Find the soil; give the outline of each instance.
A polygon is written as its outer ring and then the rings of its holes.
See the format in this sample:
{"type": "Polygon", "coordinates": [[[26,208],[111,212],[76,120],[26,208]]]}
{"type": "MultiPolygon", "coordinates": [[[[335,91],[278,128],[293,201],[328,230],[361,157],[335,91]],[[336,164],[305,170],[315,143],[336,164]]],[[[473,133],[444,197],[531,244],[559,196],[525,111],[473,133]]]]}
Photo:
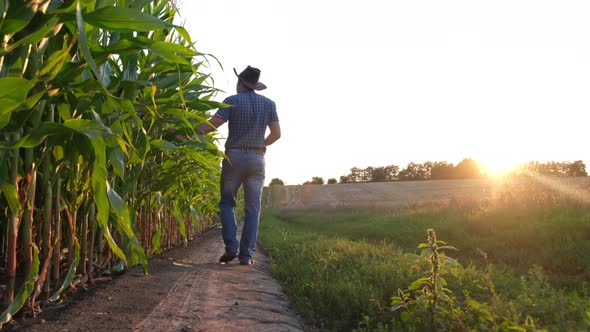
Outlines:
{"type": "Polygon", "coordinates": [[[96,283],[89,291],[82,291],[68,299],[66,307],[47,311],[40,318],[12,323],[12,329],[20,331],[301,331],[308,330],[291,307],[279,284],[271,277],[268,259],[260,248],[256,248],[255,265],[241,265],[235,260],[227,264],[217,263],[224,250],[220,228],[216,227],[205,232],[190,242],[187,247],[176,248],[151,259],[148,276],[143,274],[140,267],[133,268],[111,281],[96,283]]]}

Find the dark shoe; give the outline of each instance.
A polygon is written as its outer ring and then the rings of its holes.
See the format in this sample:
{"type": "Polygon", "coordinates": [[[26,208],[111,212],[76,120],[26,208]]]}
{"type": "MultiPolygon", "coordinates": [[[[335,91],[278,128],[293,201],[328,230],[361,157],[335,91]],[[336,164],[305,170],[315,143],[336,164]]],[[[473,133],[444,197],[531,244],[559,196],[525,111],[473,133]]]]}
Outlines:
{"type": "Polygon", "coordinates": [[[227,263],[231,261],[237,257],[237,256],[238,255],[229,253],[225,253],[219,258],[219,262],[223,263],[227,263]]]}
{"type": "Polygon", "coordinates": [[[254,259],[250,259],[247,261],[240,261],[240,263],[238,264],[243,265],[253,265],[255,263],[254,259]]]}

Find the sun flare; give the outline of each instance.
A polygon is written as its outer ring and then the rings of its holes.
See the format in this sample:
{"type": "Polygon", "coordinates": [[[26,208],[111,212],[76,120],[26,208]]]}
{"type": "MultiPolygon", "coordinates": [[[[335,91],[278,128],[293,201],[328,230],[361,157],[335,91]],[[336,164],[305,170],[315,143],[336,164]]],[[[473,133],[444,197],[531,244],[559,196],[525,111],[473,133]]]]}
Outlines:
{"type": "Polygon", "coordinates": [[[480,163],[487,173],[491,175],[498,176],[502,176],[507,174],[515,169],[517,165],[517,163],[511,160],[502,158],[493,158],[489,159],[480,161],[480,163]]]}

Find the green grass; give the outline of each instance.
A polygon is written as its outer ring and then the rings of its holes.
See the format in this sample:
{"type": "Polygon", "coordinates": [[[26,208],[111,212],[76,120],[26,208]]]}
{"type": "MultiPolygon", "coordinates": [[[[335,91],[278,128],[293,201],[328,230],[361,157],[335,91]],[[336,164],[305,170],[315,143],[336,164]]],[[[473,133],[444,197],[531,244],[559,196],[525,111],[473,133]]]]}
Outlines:
{"type": "Polygon", "coordinates": [[[273,273],[281,281],[306,320],[324,330],[345,331],[357,328],[373,329],[422,330],[428,329],[418,309],[402,319],[402,314],[390,310],[391,297],[400,289],[406,289],[415,280],[428,274],[428,262],[408,258],[408,253],[418,253],[416,246],[426,240],[426,229],[434,227],[439,238],[460,249],[448,254],[458,259],[462,267],[446,271],[453,302],[440,307],[439,322],[460,329],[504,329],[511,325],[523,326],[530,315],[536,327],[552,330],[587,330],[590,305],[588,286],[590,271],[590,207],[570,203],[529,205],[452,207],[422,207],[391,212],[311,211],[268,213],[261,223],[260,240],[271,258],[273,273]],[[492,320],[481,322],[481,310],[468,305],[470,299],[478,302],[491,313],[492,320]],[[488,257],[487,264],[478,249],[484,251],[488,257]]]}

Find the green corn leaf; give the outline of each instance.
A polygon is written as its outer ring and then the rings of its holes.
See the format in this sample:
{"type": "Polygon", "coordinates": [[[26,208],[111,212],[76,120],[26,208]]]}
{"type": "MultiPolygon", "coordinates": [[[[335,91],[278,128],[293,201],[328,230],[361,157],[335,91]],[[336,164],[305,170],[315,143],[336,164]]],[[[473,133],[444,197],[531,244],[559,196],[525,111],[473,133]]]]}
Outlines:
{"type": "Polygon", "coordinates": [[[8,35],[16,33],[26,27],[34,16],[41,5],[49,0],[43,1],[10,1],[7,10],[0,32],[3,35],[8,35]]]}
{"type": "Polygon", "coordinates": [[[172,168],[172,167],[176,167],[178,164],[176,160],[175,160],[170,159],[166,160],[162,166],[162,169],[166,170],[172,168]]]}
{"type": "Polygon", "coordinates": [[[0,118],[6,117],[26,101],[29,92],[35,84],[35,82],[20,78],[12,77],[7,77],[5,78],[0,78],[0,106],[0,118]]]}
{"type": "Polygon", "coordinates": [[[91,70],[94,74],[96,79],[100,79],[100,76],[95,62],[90,51],[86,37],[86,33],[82,13],[80,6],[80,1],[78,1],[77,6],[76,15],[76,19],[78,31],[78,36],[79,46],[81,53],[88,64],[91,70]]]}
{"type": "Polygon", "coordinates": [[[62,120],[66,121],[72,119],[71,114],[71,108],[69,104],[58,104],[57,108],[58,110],[58,112],[62,120]]]}
{"type": "Polygon", "coordinates": [[[107,194],[110,204],[118,218],[116,220],[118,228],[119,227],[130,242],[130,248],[133,253],[138,255],[145,272],[147,273],[147,258],[143,249],[140,244],[134,231],[131,226],[131,221],[128,207],[125,202],[115,190],[114,191],[107,182],[107,194]]]}
{"type": "MultiPolygon", "coordinates": [[[[139,36],[135,38],[121,39],[114,43],[107,46],[96,45],[91,48],[94,54],[104,56],[112,54],[126,55],[138,53],[138,51],[147,50],[164,54],[165,53],[172,55],[182,55],[191,57],[197,55],[195,51],[182,45],[170,42],[154,40],[145,37],[139,36]]],[[[181,58],[181,63],[191,65],[183,58],[181,58]]]]}
{"type": "Polygon", "coordinates": [[[2,325],[8,323],[17,312],[22,308],[26,301],[33,292],[34,290],[35,283],[38,277],[40,261],[39,256],[39,250],[36,245],[32,244],[33,254],[33,259],[30,270],[27,275],[26,281],[23,288],[16,296],[13,301],[5,311],[0,316],[0,328],[2,328],[2,325]]]}
{"type": "MultiPolygon", "coordinates": [[[[123,248],[127,258],[126,265],[131,267],[136,266],[139,262],[139,257],[136,250],[135,251],[135,246],[133,242],[127,238],[124,238],[123,242],[123,248]]],[[[122,233],[122,230],[118,228],[118,232],[122,233]]]]}
{"type": "Polygon", "coordinates": [[[157,88],[160,89],[174,88],[179,86],[194,74],[188,72],[184,72],[182,73],[175,73],[159,79],[156,83],[157,88]]]}
{"type": "MultiPolygon", "coordinates": [[[[21,108],[21,109],[28,110],[26,111],[33,109],[38,104],[42,97],[44,97],[47,91],[46,90],[42,90],[28,97],[23,104],[21,108]]],[[[43,113],[39,112],[39,116],[43,113]]],[[[39,123],[37,122],[34,124],[36,125],[39,123]]]]}
{"type": "MultiPolygon", "coordinates": [[[[61,50],[51,53],[44,62],[42,67],[39,71],[39,76],[46,80],[51,80],[57,76],[68,61],[71,57],[70,51],[74,44],[72,42],[69,46],[61,50]]],[[[71,77],[74,75],[70,75],[70,79],[71,77]]]]}
{"type": "Polygon", "coordinates": [[[7,114],[3,116],[0,116],[0,129],[5,127],[6,126],[10,123],[11,115],[10,113],[7,114]]]}
{"type": "Polygon", "coordinates": [[[177,64],[183,64],[187,65],[190,64],[190,58],[183,57],[169,52],[156,49],[152,49],[152,54],[156,55],[157,56],[170,63],[177,64]]]}
{"type": "Polygon", "coordinates": [[[192,40],[189,33],[188,32],[185,28],[180,26],[176,26],[175,29],[183,39],[186,43],[192,46],[193,44],[192,40]]]}
{"type": "Polygon", "coordinates": [[[29,44],[35,44],[39,42],[43,38],[52,31],[54,30],[59,21],[59,16],[52,16],[47,19],[38,30],[34,32],[29,34],[12,44],[6,46],[4,52],[8,53],[18,47],[22,45],[29,44]]]}
{"type": "Polygon", "coordinates": [[[188,246],[188,241],[185,226],[184,219],[182,215],[182,214],[178,208],[177,204],[174,201],[172,205],[173,207],[173,213],[179,225],[179,229],[181,234],[183,238],[184,246],[188,246]]]}
{"type": "MultiPolygon", "coordinates": [[[[59,86],[70,85],[76,87],[76,92],[80,91],[75,84],[88,76],[87,69],[87,64],[83,61],[75,62],[75,63],[67,61],[68,55],[68,51],[65,56],[66,61],[62,63],[57,63],[56,67],[51,70],[48,74],[47,78],[52,80],[55,86],[59,86]]],[[[46,77],[42,77],[43,79],[46,77]]]]}
{"type": "Polygon", "coordinates": [[[130,7],[135,8],[141,8],[152,2],[154,0],[133,0],[135,1],[131,1],[130,7]]]}
{"type": "Polygon", "coordinates": [[[160,249],[161,238],[163,234],[163,231],[161,226],[158,222],[158,224],[156,224],[156,230],[153,235],[151,240],[152,246],[152,254],[159,253],[160,249]]]}
{"type": "MultiPolygon", "coordinates": [[[[65,14],[67,13],[71,14],[75,13],[78,2],[76,1],[72,1],[64,6],[63,7],[64,3],[60,3],[60,1],[53,1],[50,5],[48,9],[48,13],[55,14],[65,14]]],[[[81,6],[82,10],[83,10],[90,5],[94,6],[95,1],[81,0],[81,6]]],[[[67,3],[69,1],[63,1],[67,3]]]]}
{"type": "Polygon", "coordinates": [[[87,23],[110,31],[119,32],[130,32],[139,31],[144,32],[174,27],[172,25],[153,16],[144,13],[136,9],[110,6],[98,9],[85,15],[87,23]]]}
{"type": "Polygon", "coordinates": [[[112,150],[109,154],[109,161],[110,161],[114,171],[115,175],[117,175],[121,180],[125,180],[125,156],[121,149],[117,147],[112,150]]]}
{"type": "Polygon", "coordinates": [[[5,182],[2,186],[2,191],[4,194],[8,203],[8,205],[12,213],[17,214],[21,213],[22,207],[19,200],[17,189],[13,183],[5,182]]]}
{"type": "MultiPolygon", "coordinates": [[[[52,0],[49,5],[47,9],[47,13],[54,13],[61,10],[57,9],[61,7],[64,5],[64,0],[52,0]]],[[[75,3],[71,3],[69,7],[71,7],[71,12],[75,11],[75,3]]]]}
{"type": "Polygon", "coordinates": [[[107,182],[107,193],[111,206],[118,217],[124,220],[123,228],[126,234],[129,233],[133,233],[129,220],[130,220],[129,216],[129,212],[126,205],[124,201],[117,192],[113,190],[107,182]]]}
{"type": "Polygon", "coordinates": [[[164,151],[168,151],[173,150],[177,148],[174,144],[168,141],[160,139],[154,139],[156,140],[151,140],[150,143],[151,146],[159,149],[164,151]]]}
{"type": "MultiPolygon", "coordinates": [[[[7,0],[0,0],[0,17],[3,17],[6,10],[7,4],[7,0]]],[[[1,24],[0,22],[0,26],[1,28],[1,24]]]]}
{"type": "Polygon", "coordinates": [[[112,237],[109,227],[109,214],[110,206],[107,194],[107,181],[106,158],[106,145],[103,139],[90,140],[94,151],[94,158],[92,174],[92,188],[94,199],[97,209],[97,222],[104,231],[104,235],[112,251],[121,259],[126,260],[126,256],[117,245],[112,237]]]}
{"type": "Polygon", "coordinates": [[[71,119],[64,122],[63,126],[67,127],[92,139],[96,139],[101,138],[105,139],[114,140],[125,154],[127,153],[126,144],[124,140],[118,135],[115,135],[109,128],[105,126],[101,123],[97,121],[90,120],[84,119],[71,119]]]}
{"type": "Polygon", "coordinates": [[[207,118],[199,114],[194,113],[183,109],[177,108],[166,108],[168,109],[164,109],[160,110],[160,113],[170,115],[176,117],[183,117],[195,119],[201,122],[203,122],[207,120],[207,118]]]}
{"type": "Polygon", "coordinates": [[[5,183],[9,182],[9,176],[8,159],[6,158],[7,152],[8,151],[0,151],[0,194],[2,193],[2,189],[5,183]]]}
{"type": "Polygon", "coordinates": [[[198,211],[195,209],[193,205],[190,205],[190,209],[191,213],[192,214],[194,219],[193,221],[193,225],[198,228],[200,226],[199,215],[198,211]]]}
{"type": "MultiPolygon", "coordinates": [[[[138,116],[138,114],[134,107],[133,103],[129,99],[117,98],[108,95],[106,105],[111,111],[119,110],[123,111],[126,115],[133,119],[135,123],[139,128],[143,128],[143,124],[142,120],[138,116]]],[[[122,146],[123,151],[127,154],[126,150],[124,146],[122,146]]]]}
{"type": "Polygon", "coordinates": [[[92,53],[99,56],[107,56],[112,54],[127,55],[134,54],[145,49],[145,45],[139,44],[134,41],[134,39],[122,39],[107,46],[98,45],[94,45],[91,49],[92,53]]]}
{"type": "Polygon", "coordinates": [[[30,148],[36,147],[44,141],[48,136],[61,135],[71,135],[71,129],[61,124],[52,122],[42,122],[41,124],[32,130],[29,134],[22,137],[17,142],[12,145],[4,145],[0,144],[0,149],[30,148]]]}
{"type": "Polygon", "coordinates": [[[74,259],[72,264],[70,267],[65,279],[61,286],[49,299],[50,302],[54,302],[59,299],[62,292],[71,286],[71,284],[76,274],[76,269],[79,263],[80,259],[80,246],[77,239],[74,239],[74,243],[75,247],[74,250],[74,259]]]}
{"type": "Polygon", "coordinates": [[[63,125],[66,127],[76,131],[87,136],[91,139],[105,138],[108,136],[113,135],[109,128],[103,125],[96,121],[84,119],[70,119],[72,120],[65,121],[63,125]]]}

